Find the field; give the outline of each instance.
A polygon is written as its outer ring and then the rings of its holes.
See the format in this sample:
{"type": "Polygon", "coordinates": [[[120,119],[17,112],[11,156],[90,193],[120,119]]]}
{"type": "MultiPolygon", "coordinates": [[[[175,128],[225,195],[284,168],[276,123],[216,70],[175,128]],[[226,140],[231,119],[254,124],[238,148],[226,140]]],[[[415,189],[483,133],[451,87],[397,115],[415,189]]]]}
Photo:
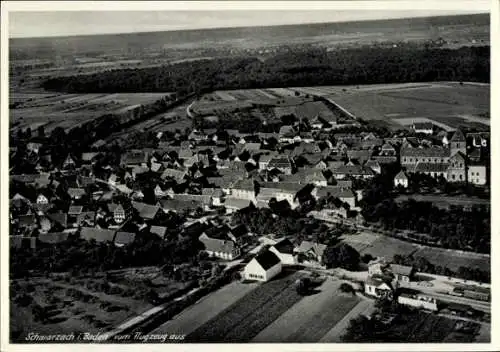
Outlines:
{"type": "Polygon", "coordinates": [[[110,114],[123,112],[134,106],[151,104],[170,95],[170,93],[147,93],[87,94],[31,94],[27,93],[15,94],[10,95],[10,117],[11,131],[15,132],[18,128],[25,129],[29,127],[34,133],[38,127],[43,124],[46,134],[51,132],[55,127],[61,127],[66,129],[74,127],[80,124],[97,118],[106,114],[110,114]]]}
{"type": "Polygon", "coordinates": [[[67,277],[20,280],[11,281],[10,317],[12,337],[15,341],[20,341],[30,332],[37,332],[42,334],[59,333],[74,333],[80,331],[93,333],[105,330],[109,330],[132,317],[139,315],[153,306],[146,300],[146,294],[151,288],[142,281],[145,277],[153,277],[152,283],[157,291],[163,294],[171,294],[186,287],[186,284],[168,280],[151,272],[148,275],[130,271],[124,271],[107,278],[101,275],[96,275],[92,277],[67,277]]]}
{"type": "Polygon", "coordinates": [[[349,320],[359,314],[370,314],[373,309],[373,302],[350,294],[341,293],[339,288],[342,281],[329,277],[308,295],[299,297],[293,284],[297,278],[306,274],[301,272],[288,272],[267,283],[250,283],[234,282],[205,297],[152,332],[152,334],[171,333],[187,335],[186,342],[303,342],[338,341],[345,330],[349,320]]]}
{"type": "Polygon", "coordinates": [[[490,112],[490,86],[485,84],[465,83],[461,85],[455,82],[440,82],[438,83],[419,83],[349,86],[339,87],[335,86],[327,87],[310,87],[290,88],[305,94],[312,94],[322,96],[333,101],[354,115],[365,120],[373,120],[382,121],[395,129],[402,128],[412,123],[430,120],[435,121],[442,129],[453,130],[460,126],[465,126],[489,129],[490,119],[482,115],[488,116],[490,112]]]}
{"type": "Polygon", "coordinates": [[[473,268],[478,268],[489,272],[491,263],[490,256],[468,252],[464,252],[437,248],[426,247],[386,236],[365,232],[359,233],[361,234],[344,236],[344,241],[352,246],[362,254],[370,254],[374,256],[386,257],[388,259],[392,259],[395,254],[419,256],[426,258],[431,264],[446,266],[450,269],[455,271],[461,266],[465,266],[473,268]]]}
{"type": "Polygon", "coordinates": [[[489,207],[491,203],[490,200],[470,197],[449,197],[445,196],[421,195],[415,194],[417,195],[401,195],[396,198],[396,202],[402,202],[408,199],[413,199],[417,201],[426,202],[430,202],[434,205],[438,207],[442,207],[446,208],[450,205],[464,206],[475,205],[483,205],[489,207]]]}
{"type": "Polygon", "coordinates": [[[336,339],[343,331],[342,326],[338,329],[331,332],[332,328],[337,326],[343,319],[351,317],[351,311],[356,316],[372,306],[373,302],[361,299],[360,297],[340,293],[339,288],[341,281],[329,278],[311,295],[305,297],[293,306],[276,320],[258,334],[252,341],[265,343],[280,342],[284,343],[317,342],[330,342],[336,339]]]}
{"type": "Polygon", "coordinates": [[[257,283],[249,284],[245,284],[238,282],[234,282],[203,298],[198,302],[184,311],[180,314],[154,330],[151,334],[160,334],[164,333],[181,334],[189,334],[201,326],[205,322],[215,317],[221,312],[257,287],[257,283]]]}

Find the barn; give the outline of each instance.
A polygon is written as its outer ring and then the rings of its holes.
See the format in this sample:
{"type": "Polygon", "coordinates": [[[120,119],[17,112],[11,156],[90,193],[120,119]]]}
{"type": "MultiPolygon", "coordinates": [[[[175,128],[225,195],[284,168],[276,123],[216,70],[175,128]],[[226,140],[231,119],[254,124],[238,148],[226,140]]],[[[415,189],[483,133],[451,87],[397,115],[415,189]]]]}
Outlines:
{"type": "Polygon", "coordinates": [[[273,253],[268,250],[256,256],[245,266],[244,271],[244,278],[248,280],[268,281],[277,275],[282,272],[282,264],[280,260],[277,255],[273,253]]]}

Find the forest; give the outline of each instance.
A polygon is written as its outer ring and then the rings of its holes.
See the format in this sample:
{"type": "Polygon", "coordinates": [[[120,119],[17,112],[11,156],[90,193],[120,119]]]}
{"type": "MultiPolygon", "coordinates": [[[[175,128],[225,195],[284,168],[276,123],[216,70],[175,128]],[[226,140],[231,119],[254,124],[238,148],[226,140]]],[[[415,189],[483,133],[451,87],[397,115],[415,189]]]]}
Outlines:
{"type": "Polygon", "coordinates": [[[50,78],[41,84],[46,90],[74,93],[154,92],[176,92],[181,96],[191,93],[201,94],[206,91],[221,89],[245,89],[275,87],[362,84],[438,81],[466,81],[489,82],[490,70],[490,46],[449,49],[435,48],[412,44],[401,44],[396,47],[386,48],[369,46],[328,52],[324,49],[317,48],[280,54],[263,61],[250,57],[218,58],[179,63],[167,66],[143,68],[110,70],[88,75],[78,75],[50,78]]]}

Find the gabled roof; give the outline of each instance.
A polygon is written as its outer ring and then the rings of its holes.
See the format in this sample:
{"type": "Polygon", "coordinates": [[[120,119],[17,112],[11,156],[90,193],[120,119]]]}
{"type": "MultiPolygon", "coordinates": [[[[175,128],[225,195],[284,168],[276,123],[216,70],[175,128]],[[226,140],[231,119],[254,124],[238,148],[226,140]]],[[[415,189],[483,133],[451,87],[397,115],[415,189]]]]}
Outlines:
{"type": "Polygon", "coordinates": [[[408,180],[408,178],[405,173],[404,173],[402,169],[395,177],[395,179],[399,180],[403,179],[401,180],[408,180]]]}
{"type": "Polygon", "coordinates": [[[268,167],[271,168],[290,168],[292,167],[292,163],[289,157],[287,156],[277,156],[269,161],[268,167]]]}
{"type": "Polygon", "coordinates": [[[343,165],[332,171],[335,174],[356,175],[374,175],[374,172],[370,168],[364,167],[360,165],[343,165]]]}
{"type": "Polygon", "coordinates": [[[86,193],[84,189],[82,188],[68,188],[68,190],[67,192],[69,196],[73,198],[80,197],[84,196],[86,193]]]}
{"type": "Polygon", "coordinates": [[[453,135],[450,141],[451,142],[466,142],[466,139],[463,133],[460,129],[457,129],[453,135]]]}
{"type": "Polygon", "coordinates": [[[327,245],[309,241],[302,241],[298,249],[296,250],[300,253],[304,253],[307,252],[312,251],[318,256],[322,256],[324,252],[327,247],[327,245]]]}
{"type": "Polygon", "coordinates": [[[273,245],[273,246],[278,252],[286,254],[293,254],[295,246],[293,244],[289,239],[285,238],[273,245]]]}
{"type": "Polygon", "coordinates": [[[148,153],[143,151],[144,150],[132,150],[123,154],[121,158],[121,163],[124,164],[135,164],[146,163],[148,160],[148,153]]]}
{"type": "Polygon", "coordinates": [[[449,157],[450,152],[449,149],[435,146],[436,147],[424,148],[401,148],[400,153],[401,157],[416,157],[414,156],[423,157],[449,157]]]}
{"type": "Polygon", "coordinates": [[[187,175],[186,171],[168,168],[166,169],[165,169],[161,176],[162,179],[168,178],[166,177],[173,178],[177,182],[181,182],[185,177],[187,175]]]}
{"type": "Polygon", "coordinates": [[[255,257],[254,258],[257,262],[263,269],[267,271],[269,269],[280,263],[280,259],[273,253],[268,250],[263,252],[255,257]]]}
{"type": "Polygon", "coordinates": [[[234,183],[231,188],[234,189],[245,190],[250,191],[254,191],[254,181],[251,179],[243,179],[239,180],[234,183]]]}
{"type": "Polygon", "coordinates": [[[68,233],[62,232],[59,232],[55,233],[40,233],[38,236],[38,240],[43,243],[50,244],[54,244],[63,242],[67,240],[69,235],[68,233]]]}
{"type": "Polygon", "coordinates": [[[205,236],[206,235],[201,235],[199,238],[200,242],[204,243],[205,249],[205,250],[213,252],[232,253],[235,247],[236,247],[235,243],[231,240],[226,240],[210,238],[205,236]]]}
{"type": "Polygon", "coordinates": [[[202,195],[213,197],[222,197],[224,194],[220,188],[203,188],[202,191],[202,195]]]}
{"type": "Polygon", "coordinates": [[[132,201],[132,204],[133,208],[137,210],[141,218],[150,220],[154,218],[160,208],[159,207],[155,205],[151,205],[144,203],[132,201]]]}
{"type": "Polygon", "coordinates": [[[167,228],[162,226],[151,226],[150,231],[150,233],[158,235],[161,239],[163,239],[165,235],[167,228]]]}
{"type": "Polygon", "coordinates": [[[97,243],[98,242],[112,242],[114,238],[115,234],[115,231],[106,229],[95,228],[87,227],[82,227],[81,232],[81,238],[88,240],[95,239],[97,243]]]}
{"type": "Polygon", "coordinates": [[[67,214],[65,213],[60,212],[58,213],[47,213],[46,216],[53,221],[58,223],[64,227],[67,227],[67,214]]]}
{"type": "Polygon", "coordinates": [[[115,244],[124,245],[126,245],[132,243],[135,239],[135,233],[133,233],[120,231],[118,232],[117,232],[114,240],[115,244]]]}
{"type": "Polygon", "coordinates": [[[248,207],[252,202],[248,200],[244,199],[234,198],[227,198],[224,203],[223,205],[227,208],[236,209],[242,209],[248,207]]]}
{"type": "Polygon", "coordinates": [[[393,274],[396,274],[408,276],[412,273],[413,269],[411,266],[407,266],[396,264],[390,264],[390,268],[393,274]]]}
{"type": "Polygon", "coordinates": [[[70,206],[68,210],[68,215],[76,215],[81,214],[83,210],[83,206],[70,206]]]}
{"type": "Polygon", "coordinates": [[[433,124],[430,122],[415,122],[413,125],[414,129],[417,130],[426,130],[433,129],[433,124]]]}
{"type": "Polygon", "coordinates": [[[346,199],[350,198],[352,199],[356,198],[354,193],[350,188],[346,188],[337,186],[327,186],[325,187],[318,187],[317,189],[316,196],[319,198],[328,196],[328,194],[333,197],[341,199],[346,199]]]}
{"type": "Polygon", "coordinates": [[[449,164],[447,163],[428,163],[418,162],[415,167],[413,171],[414,172],[424,172],[422,173],[429,172],[446,172],[448,168],[449,164]]]}

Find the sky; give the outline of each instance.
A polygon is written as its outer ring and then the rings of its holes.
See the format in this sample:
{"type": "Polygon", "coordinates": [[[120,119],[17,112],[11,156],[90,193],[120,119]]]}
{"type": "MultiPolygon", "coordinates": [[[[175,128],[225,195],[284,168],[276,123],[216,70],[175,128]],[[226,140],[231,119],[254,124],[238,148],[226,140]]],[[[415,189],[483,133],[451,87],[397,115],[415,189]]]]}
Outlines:
{"type": "Polygon", "coordinates": [[[484,12],[486,11],[426,10],[378,10],[335,10],[298,11],[294,10],[256,10],[250,11],[230,10],[228,11],[62,11],[40,12],[9,12],[9,37],[14,38],[106,34],[161,31],[210,28],[257,26],[310,23],[333,22],[380,19],[433,16],[484,12]]]}

